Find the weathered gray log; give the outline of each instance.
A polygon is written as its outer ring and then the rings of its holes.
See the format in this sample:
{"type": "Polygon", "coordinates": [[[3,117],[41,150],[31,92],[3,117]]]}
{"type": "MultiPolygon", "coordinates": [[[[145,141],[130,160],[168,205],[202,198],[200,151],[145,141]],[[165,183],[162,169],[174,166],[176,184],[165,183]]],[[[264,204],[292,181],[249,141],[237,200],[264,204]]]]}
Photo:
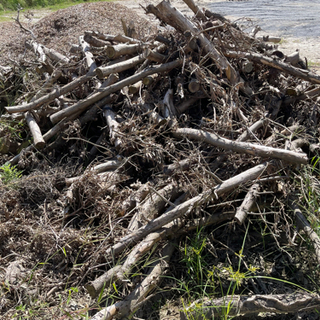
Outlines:
{"type": "Polygon", "coordinates": [[[145,59],[141,54],[130,59],[114,64],[104,67],[100,67],[96,69],[96,73],[99,79],[103,79],[104,78],[112,73],[118,73],[129,69],[143,62],[145,59]]]}
{"type": "Polygon", "coordinates": [[[115,118],[115,114],[112,109],[111,106],[112,105],[105,105],[103,108],[103,114],[106,120],[107,124],[109,128],[109,135],[111,143],[117,148],[120,147],[120,146],[122,142],[120,136],[118,132],[119,130],[119,124],[116,120],[115,118]]]}
{"type": "Polygon", "coordinates": [[[33,50],[35,54],[39,55],[39,60],[40,62],[45,63],[46,59],[46,56],[43,49],[42,45],[38,44],[36,41],[32,40],[25,42],[26,48],[30,50],[33,50]]]}
{"type": "Polygon", "coordinates": [[[26,47],[29,49],[33,49],[36,54],[38,52],[41,62],[45,62],[46,58],[46,55],[52,60],[56,62],[67,64],[65,63],[69,63],[69,59],[65,56],[53,49],[50,49],[41,44],[37,43],[35,40],[31,40],[26,42],[26,47]]]}
{"type": "Polygon", "coordinates": [[[88,73],[93,73],[96,68],[97,67],[95,62],[93,59],[93,55],[90,51],[90,45],[84,40],[84,36],[80,36],[79,39],[79,44],[85,57],[87,68],[89,69],[88,73]]]}
{"type": "Polygon", "coordinates": [[[143,57],[146,59],[156,62],[160,63],[164,63],[167,59],[168,58],[167,56],[160,53],[155,50],[151,50],[150,48],[146,48],[143,52],[143,57]]]}
{"type": "Polygon", "coordinates": [[[177,128],[173,133],[174,137],[182,138],[187,137],[198,141],[202,141],[212,145],[236,152],[250,154],[256,156],[271,158],[275,158],[283,160],[289,162],[300,164],[308,164],[308,156],[304,153],[300,153],[282,149],[264,146],[256,144],[243,142],[233,141],[222,137],[212,132],[210,132],[188,128],[177,128]]]}
{"type": "Polygon", "coordinates": [[[88,175],[96,175],[96,183],[99,184],[99,188],[101,189],[105,189],[110,187],[111,186],[116,184],[116,183],[121,181],[121,177],[119,173],[113,171],[101,172],[100,173],[93,171],[88,171],[90,172],[86,172],[82,175],[69,178],[65,178],[65,183],[67,187],[69,187],[76,182],[83,180],[81,179],[86,179],[88,175]]]}
{"type": "Polygon", "coordinates": [[[175,219],[179,218],[188,211],[206,202],[213,197],[217,197],[232,190],[240,185],[244,185],[247,181],[251,181],[262,175],[268,166],[267,162],[254,167],[231,178],[218,185],[211,190],[206,191],[184,202],[157,218],[151,221],[146,225],[140,228],[135,232],[128,235],[118,240],[117,243],[106,251],[106,256],[109,258],[113,257],[132,244],[137,242],[145,237],[150,233],[154,232],[175,219]]]}
{"type": "Polygon", "coordinates": [[[247,315],[251,315],[261,313],[269,313],[269,312],[278,314],[289,313],[297,313],[302,310],[305,312],[314,310],[320,308],[320,297],[316,294],[311,294],[304,292],[294,292],[296,293],[291,293],[272,295],[256,295],[250,296],[240,295],[226,296],[221,298],[209,300],[209,299],[196,301],[180,313],[180,320],[186,320],[191,318],[195,320],[210,319],[215,319],[226,314],[227,309],[228,311],[228,316],[247,315]]]}
{"type": "Polygon", "coordinates": [[[140,53],[143,51],[144,47],[142,44],[138,43],[136,44],[124,44],[112,45],[108,45],[105,50],[105,53],[109,59],[115,59],[123,55],[131,55],[135,54],[140,53]]]}
{"type": "Polygon", "coordinates": [[[194,37],[198,39],[202,47],[207,55],[214,61],[218,68],[224,71],[231,84],[236,84],[238,80],[238,77],[236,72],[224,55],[220,54],[214,46],[211,41],[206,38],[194,24],[183,15],[180,11],[175,8],[167,1],[163,1],[156,6],[150,5],[147,6],[147,12],[152,13],[157,16],[157,18],[166,23],[172,26],[176,29],[183,33],[188,30],[189,30],[194,37]]]}
{"type": "Polygon", "coordinates": [[[297,68],[288,64],[287,63],[275,60],[272,58],[256,53],[244,52],[226,51],[225,56],[232,58],[243,58],[272,67],[282,71],[285,73],[290,74],[296,77],[303,79],[312,83],[320,84],[320,76],[315,74],[310,71],[297,68]]]}
{"type": "Polygon", "coordinates": [[[143,82],[142,81],[141,79],[139,82],[138,80],[138,82],[128,86],[128,90],[129,94],[135,94],[139,92],[141,90],[143,82]]]}
{"type": "Polygon", "coordinates": [[[143,79],[142,81],[145,86],[149,86],[157,79],[158,75],[159,74],[155,74],[148,76],[144,78],[143,79]]]}
{"type": "Polygon", "coordinates": [[[88,107],[94,103],[111,94],[122,89],[122,88],[138,81],[149,75],[155,73],[159,73],[166,72],[174,68],[178,67],[183,63],[179,60],[177,60],[161,65],[152,67],[124,79],[116,83],[105,88],[101,91],[93,94],[89,97],[71,106],[52,115],[51,115],[50,119],[52,123],[56,123],[66,117],[68,117],[75,113],[83,112],[88,107]]]}
{"type": "Polygon", "coordinates": [[[45,142],[41,132],[40,128],[31,112],[27,112],[25,115],[26,121],[30,129],[31,133],[33,137],[33,142],[34,146],[38,149],[42,149],[45,145],[45,142]]]}
{"type": "Polygon", "coordinates": [[[197,79],[193,78],[192,78],[188,84],[188,89],[191,93],[195,93],[199,91],[201,87],[200,84],[200,83],[197,79]]]}
{"type": "Polygon", "coordinates": [[[184,171],[189,169],[193,163],[197,161],[196,160],[192,158],[188,158],[177,162],[175,162],[171,164],[164,168],[164,174],[171,176],[174,172],[179,171],[184,171]]]}
{"type": "Polygon", "coordinates": [[[84,40],[91,45],[95,47],[106,47],[106,46],[111,44],[109,43],[111,42],[100,39],[95,36],[94,36],[93,32],[90,32],[86,31],[84,35],[84,40]]]}
{"type": "MultiPolygon", "coordinates": [[[[149,184],[147,181],[147,183],[140,185],[137,191],[135,191],[124,201],[119,209],[119,213],[122,217],[123,216],[130,213],[132,209],[133,209],[141,203],[146,197],[149,193],[149,184]]],[[[131,188],[136,187],[136,185],[131,185],[131,188]]]]}
{"type": "Polygon", "coordinates": [[[122,161],[116,160],[111,160],[104,162],[94,166],[91,169],[90,167],[90,171],[92,171],[97,174],[98,173],[100,173],[111,170],[115,170],[120,167],[123,163],[122,161]]]}

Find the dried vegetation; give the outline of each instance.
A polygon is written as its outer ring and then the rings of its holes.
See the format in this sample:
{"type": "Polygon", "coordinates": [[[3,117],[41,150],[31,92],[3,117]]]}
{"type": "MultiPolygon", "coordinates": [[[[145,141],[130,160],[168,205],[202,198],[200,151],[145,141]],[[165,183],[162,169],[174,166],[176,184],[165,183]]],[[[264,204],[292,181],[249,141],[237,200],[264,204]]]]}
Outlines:
{"type": "Polygon", "coordinates": [[[290,319],[293,313],[302,319],[317,318],[320,302],[317,294],[319,274],[318,204],[319,110],[320,77],[310,72],[297,53],[285,57],[273,44],[242,31],[223,17],[206,10],[199,10],[193,2],[185,0],[195,15],[188,19],[167,2],[146,6],[146,12],[158,18],[162,25],[157,28],[119,5],[106,3],[79,5],[52,15],[37,24],[22,50],[29,53],[0,68],[0,101],[2,110],[0,140],[2,172],[0,203],[0,223],[1,281],[0,312],[5,318],[42,319],[125,319],[134,313],[142,319],[177,319],[172,306],[159,310],[170,300],[177,302],[181,319],[226,318],[240,314],[257,318],[259,314],[272,319],[290,319]],[[121,23],[106,34],[99,25],[101,17],[121,23]],[[90,29],[84,30],[77,21],[87,21],[90,12],[90,29]]]}

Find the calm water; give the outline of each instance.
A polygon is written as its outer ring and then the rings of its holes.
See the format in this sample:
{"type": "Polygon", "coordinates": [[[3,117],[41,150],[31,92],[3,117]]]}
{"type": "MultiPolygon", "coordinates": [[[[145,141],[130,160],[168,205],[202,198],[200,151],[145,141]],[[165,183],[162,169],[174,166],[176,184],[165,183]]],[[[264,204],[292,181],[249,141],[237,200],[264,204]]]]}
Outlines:
{"type": "Polygon", "coordinates": [[[288,36],[303,38],[320,37],[320,0],[309,1],[285,0],[249,0],[247,1],[226,1],[207,3],[207,7],[214,12],[222,14],[225,16],[232,16],[232,20],[236,18],[245,17],[252,18],[255,24],[257,24],[261,27],[263,31],[267,32],[273,35],[288,36]]]}

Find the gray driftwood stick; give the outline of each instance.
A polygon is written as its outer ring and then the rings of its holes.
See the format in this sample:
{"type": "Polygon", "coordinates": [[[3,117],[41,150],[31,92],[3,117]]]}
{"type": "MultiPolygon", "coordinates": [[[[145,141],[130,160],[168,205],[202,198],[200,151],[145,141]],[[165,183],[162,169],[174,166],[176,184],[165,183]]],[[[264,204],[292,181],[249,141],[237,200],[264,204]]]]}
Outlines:
{"type": "Polygon", "coordinates": [[[107,124],[109,128],[109,135],[111,143],[113,143],[116,148],[120,147],[122,142],[120,136],[118,132],[119,130],[119,124],[116,120],[115,118],[115,114],[111,108],[111,105],[105,105],[103,109],[103,116],[105,117],[107,124]]]}
{"type": "Polygon", "coordinates": [[[112,73],[118,73],[129,69],[144,61],[145,61],[145,59],[141,54],[130,59],[104,67],[100,67],[96,69],[96,73],[99,79],[103,79],[107,76],[112,73]]]}
{"type": "Polygon", "coordinates": [[[141,43],[141,41],[137,39],[131,38],[130,37],[119,34],[120,35],[114,35],[104,34],[99,32],[93,31],[85,31],[84,33],[86,37],[86,35],[90,35],[102,40],[112,42],[131,43],[141,43]]]}
{"type": "Polygon", "coordinates": [[[229,51],[224,55],[231,58],[245,58],[252,61],[267,65],[280,70],[285,73],[290,74],[297,77],[308,81],[312,83],[320,84],[320,76],[315,74],[310,71],[297,68],[291,65],[284,62],[275,60],[272,58],[256,53],[238,52],[233,51],[229,51]]]}
{"type": "Polygon", "coordinates": [[[120,90],[124,87],[137,82],[145,77],[154,73],[158,73],[165,72],[180,66],[182,64],[181,60],[176,60],[171,62],[157,66],[151,67],[138,73],[124,79],[103,89],[99,92],[93,94],[89,97],[83,100],[82,100],[71,106],[52,115],[51,115],[50,119],[52,123],[56,123],[66,117],[68,117],[75,113],[78,113],[83,111],[92,104],[113,93],[120,90]]]}
{"type": "Polygon", "coordinates": [[[111,59],[115,59],[123,55],[131,55],[135,54],[140,53],[142,52],[143,48],[142,44],[138,43],[136,44],[125,44],[109,45],[106,47],[105,52],[108,58],[111,59]]]}
{"type": "Polygon", "coordinates": [[[52,60],[56,62],[69,63],[69,59],[67,57],[53,49],[50,49],[41,44],[37,43],[35,40],[31,40],[26,42],[26,46],[28,49],[32,49],[35,51],[33,52],[38,52],[40,56],[40,61],[44,62],[46,59],[45,55],[46,55],[52,60]]]}
{"type": "Polygon", "coordinates": [[[180,219],[173,220],[162,228],[153,233],[149,234],[145,239],[138,243],[128,256],[126,260],[123,264],[111,269],[93,281],[89,282],[85,287],[92,298],[96,298],[104,287],[108,287],[112,281],[118,281],[123,278],[123,275],[129,271],[139,260],[145,253],[151,250],[151,249],[156,243],[165,238],[175,236],[173,237],[179,236],[187,230],[188,232],[200,227],[221,223],[221,222],[232,219],[235,213],[231,212],[226,213],[223,212],[211,215],[208,217],[201,218],[194,221],[184,229],[184,221],[180,219]]]}
{"type": "Polygon", "coordinates": [[[247,315],[254,315],[254,314],[270,312],[279,314],[288,313],[296,313],[302,310],[305,312],[320,308],[320,297],[315,294],[311,294],[304,292],[296,292],[291,294],[264,295],[242,296],[237,295],[224,297],[210,300],[198,300],[196,301],[184,311],[180,312],[180,320],[186,320],[191,318],[195,320],[210,319],[216,319],[225,314],[226,308],[230,307],[228,316],[247,315]],[[201,307],[194,308],[196,305],[201,307]]]}
{"type": "Polygon", "coordinates": [[[118,254],[127,247],[139,241],[145,237],[150,233],[154,232],[175,219],[179,218],[189,210],[192,210],[193,208],[206,202],[214,196],[217,197],[236,188],[240,185],[244,184],[248,181],[254,180],[261,175],[269,164],[266,162],[243,172],[242,173],[231,178],[218,185],[211,190],[206,191],[184,202],[157,218],[152,220],[146,225],[140,228],[134,232],[118,240],[116,244],[109,248],[106,252],[107,257],[111,257],[118,254]]]}
{"type": "Polygon", "coordinates": [[[28,125],[30,130],[33,137],[33,142],[36,148],[41,149],[45,146],[45,142],[41,132],[40,128],[35,119],[33,115],[29,112],[28,111],[25,115],[26,121],[28,125]]]}
{"type": "Polygon", "coordinates": [[[94,75],[93,73],[89,73],[77,79],[60,88],[58,88],[36,100],[26,104],[8,107],[4,107],[8,113],[12,113],[23,112],[39,108],[41,106],[46,103],[52,102],[53,101],[57,98],[73,90],[82,84],[86,82],[91,79],[94,75]]]}
{"type": "Polygon", "coordinates": [[[241,205],[237,208],[236,213],[234,218],[237,223],[241,225],[244,221],[246,219],[247,215],[250,210],[254,205],[260,189],[260,184],[258,183],[254,183],[250,188],[243,201],[241,205]]]}
{"type": "Polygon", "coordinates": [[[212,145],[236,152],[241,153],[245,153],[257,156],[271,158],[275,158],[283,160],[289,162],[300,164],[307,164],[308,158],[305,153],[300,153],[282,149],[264,146],[256,144],[243,142],[233,141],[222,137],[214,133],[201,130],[194,129],[188,128],[177,128],[173,133],[174,136],[180,138],[188,138],[193,139],[198,141],[202,141],[212,145]]]}
{"type": "Polygon", "coordinates": [[[94,72],[94,71],[96,68],[97,67],[95,62],[93,58],[93,54],[90,51],[90,45],[84,40],[84,36],[79,36],[79,44],[85,57],[86,61],[87,67],[89,70],[89,72],[94,72]]]}

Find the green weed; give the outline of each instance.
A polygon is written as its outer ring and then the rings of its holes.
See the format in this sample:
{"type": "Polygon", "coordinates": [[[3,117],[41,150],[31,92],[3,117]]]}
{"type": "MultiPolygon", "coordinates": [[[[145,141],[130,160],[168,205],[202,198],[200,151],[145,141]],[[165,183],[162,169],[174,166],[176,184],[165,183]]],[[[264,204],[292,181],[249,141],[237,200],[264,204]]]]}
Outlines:
{"type": "Polygon", "coordinates": [[[22,171],[19,170],[15,167],[17,166],[12,166],[9,164],[5,164],[0,167],[0,177],[4,185],[15,188],[18,184],[18,180],[20,179],[22,175],[22,171]]]}

